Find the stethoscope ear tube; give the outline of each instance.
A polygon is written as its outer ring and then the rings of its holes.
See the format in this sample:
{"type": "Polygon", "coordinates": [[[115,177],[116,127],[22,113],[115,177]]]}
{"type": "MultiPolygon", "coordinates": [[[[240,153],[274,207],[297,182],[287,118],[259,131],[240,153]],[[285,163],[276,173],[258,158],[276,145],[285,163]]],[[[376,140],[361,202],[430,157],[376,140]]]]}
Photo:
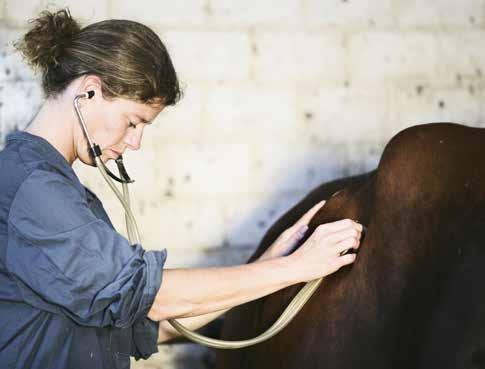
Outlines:
{"type": "Polygon", "coordinates": [[[89,146],[88,150],[96,166],[102,165],[106,172],[110,177],[118,182],[123,183],[133,183],[134,181],[129,176],[124,166],[121,154],[115,161],[117,165],[121,177],[117,176],[109,170],[101,160],[95,160],[101,156],[102,152],[99,146],[95,143],[93,141],[90,136],[85,122],[80,110],[79,103],[79,99],[84,98],[91,99],[95,94],[94,90],[90,90],[85,93],[75,96],[74,100],[74,104],[75,110],[86,138],[89,146]]]}

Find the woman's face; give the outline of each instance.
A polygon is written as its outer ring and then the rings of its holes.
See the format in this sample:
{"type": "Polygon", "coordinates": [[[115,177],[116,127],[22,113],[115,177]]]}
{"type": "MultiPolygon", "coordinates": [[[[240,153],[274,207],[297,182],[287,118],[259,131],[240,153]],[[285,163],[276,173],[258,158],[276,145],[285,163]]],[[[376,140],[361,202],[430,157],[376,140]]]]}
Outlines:
{"type": "MultiPolygon", "coordinates": [[[[84,99],[81,109],[87,128],[93,142],[99,145],[102,152],[101,159],[104,163],[112,159],[116,159],[120,155],[124,153],[126,149],[137,150],[141,147],[141,141],[145,127],[150,124],[161,111],[164,106],[146,104],[123,98],[104,99],[100,94],[90,99],[84,99]]],[[[81,133],[77,147],[78,158],[84,163],[93,166],[94,162],[89,154],[87,149],[88,144],[83,134],[81,133]]]]}

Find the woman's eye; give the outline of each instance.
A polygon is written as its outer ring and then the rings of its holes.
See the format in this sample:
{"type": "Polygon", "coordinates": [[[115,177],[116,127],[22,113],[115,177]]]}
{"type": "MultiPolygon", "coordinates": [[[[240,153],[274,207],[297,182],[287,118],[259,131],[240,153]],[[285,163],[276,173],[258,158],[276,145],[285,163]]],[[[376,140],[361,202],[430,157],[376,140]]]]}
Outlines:
{"type": "Polygon", "coordinates": [[[129,122],[128,127],[131,128],[136,128],[136,125],[131,122],[129,122]]]}

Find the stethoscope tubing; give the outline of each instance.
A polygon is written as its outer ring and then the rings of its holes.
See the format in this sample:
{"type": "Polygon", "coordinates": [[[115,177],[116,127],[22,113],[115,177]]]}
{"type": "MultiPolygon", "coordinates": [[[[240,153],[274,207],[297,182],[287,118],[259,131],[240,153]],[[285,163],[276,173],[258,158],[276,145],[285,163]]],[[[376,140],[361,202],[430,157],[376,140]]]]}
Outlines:
{"type": "MultiPolygon", "coordinates": [[[[168,322],[183,336],[194,342],[213,348],[224,349],[236,349],[251,346],[267,340],[277,334],[287,326],[314,293],[322,282],[323,277],[306,283],[293,299],[275,323],[265,332],[251,339],[244,340],[230,341],[223,340],[207,337],[190,330],[175,319],[168,319],[168,322]]],[[[100,157],[101,151],[98,145],[94,142],[90,136],[79,106],[79,100],[83,98],[91,99],[94,95],[94,91],[89,91],[83,94],[77,95],[74,99],[74,106],[83,130],[89,145],[89,150],[99,171],[124,208],[126,229],[128,238],[131,244],[141,244],[141,235],[134,215],[130,205],[130,197],[128,184],[133,182],[128,175],[124,167],[121,156],[116,161],[120,174],[120,178],[115,175],[105,166],[100,157]],[[122,184],[122,193],[116,186],[113,179],[122,184]]]]}

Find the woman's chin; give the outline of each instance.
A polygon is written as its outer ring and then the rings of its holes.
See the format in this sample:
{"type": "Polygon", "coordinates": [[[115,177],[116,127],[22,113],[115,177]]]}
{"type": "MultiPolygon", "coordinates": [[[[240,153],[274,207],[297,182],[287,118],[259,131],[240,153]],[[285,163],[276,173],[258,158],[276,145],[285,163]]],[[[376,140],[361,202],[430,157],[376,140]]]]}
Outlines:
{"type": "MultiPolygon", "coordinates": [[[[96,165],[95,161],[91,156],[87,156],[87,157],[83,155],[78,157],[79,159],[82,163],[92,167],[96,167],[96,165]]],[[[100,159],[105,165],[108,161],[115,160],[114,154],[110,155],[109,153],[103,152],[101,153],[100,159]]]]}
{"type": "MultiPolygon", "coordinates": [[[[81,157],[78,159],[84,164],[92,167],[96,167],[96,164],[94,159],[90,157],[89,158],[85,158],[81,157]]],[[[111,158],[108,158],[103,155],[101,155],[101,160],[104,164],[105,163],[109,160],[111,160],[111,158]]]]}

